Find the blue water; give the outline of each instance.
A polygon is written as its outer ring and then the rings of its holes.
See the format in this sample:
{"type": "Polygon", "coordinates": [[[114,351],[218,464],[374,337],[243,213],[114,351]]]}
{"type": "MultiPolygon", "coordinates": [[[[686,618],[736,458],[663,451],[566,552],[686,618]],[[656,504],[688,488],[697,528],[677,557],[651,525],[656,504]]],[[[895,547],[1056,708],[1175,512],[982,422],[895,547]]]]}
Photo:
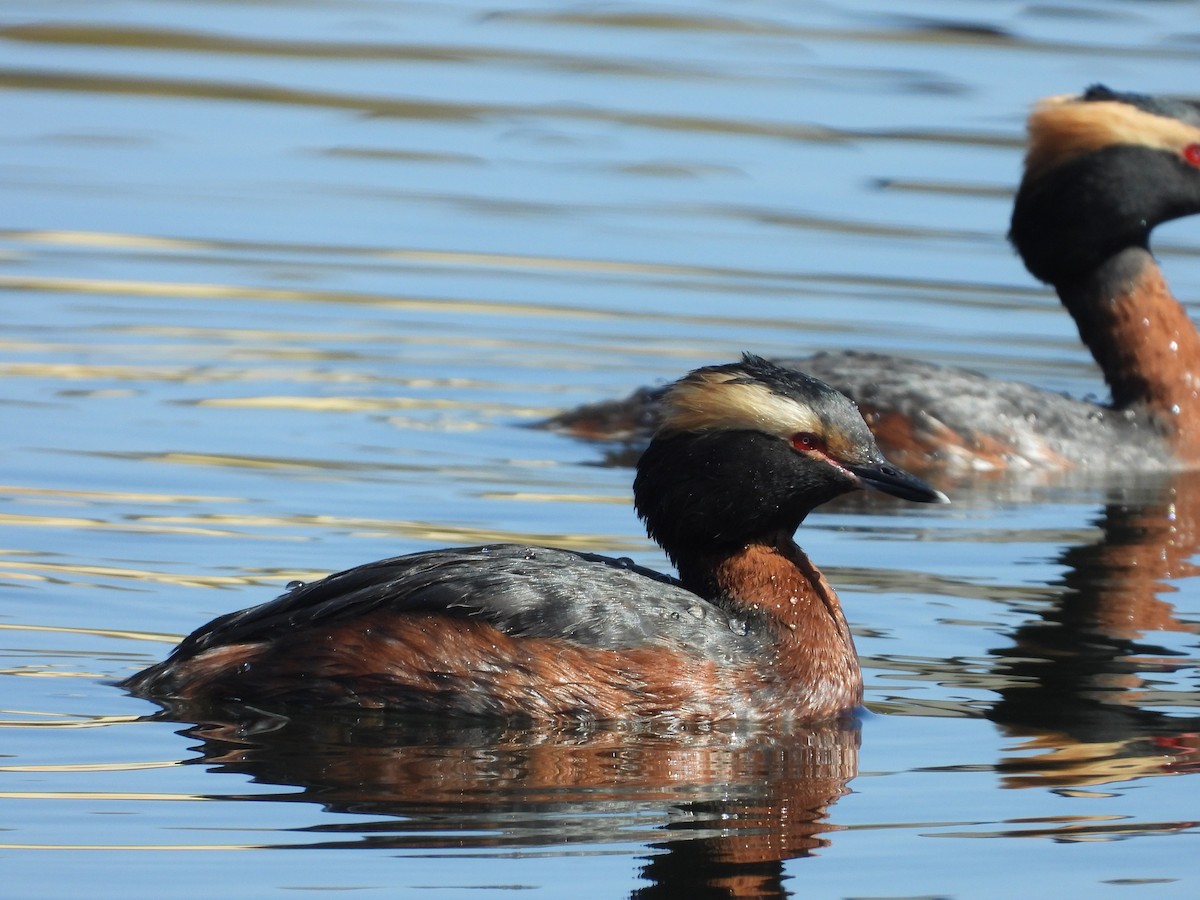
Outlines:
{"type": "MultiPolygon", "coordinates": [[[[168,716],[112,687],[210,616],[270,599],[285,584],[385,556],[452,544],[512,539],[608,552],[666,568],[629,507],[629,470],[601,465],[604,449],[526,426],[565,406],[619,395],[750,349],[770,356],[857,347],[958,364],[1086,397],[1105,390],[1055,297],[1029,278],[1004,239],[1029,105],[1101,80],[1121,89],[1182,94],[1193,85],[1200,14],[1191,4],[789,3],[774,1],[499,6],[469,2],[133,3],[9,2],[0,12],[0,288],[2,292],[0,493],[0,858],[8,897],[275,895],[298,890],[428,896],[1197,896],[1197,681],[1197,478],[1010,479],[946,485],[954,505],[916,508],[886,501],[836,505],[806,521],[798,539],[839,590],[863,656],[870,712],[856,729],[553,732],[326,716],[294,720],[168,716]]],[[[1200,298],[1200,220],[1159,229],[1155,247],[1178,297],[1200,298]]]]}

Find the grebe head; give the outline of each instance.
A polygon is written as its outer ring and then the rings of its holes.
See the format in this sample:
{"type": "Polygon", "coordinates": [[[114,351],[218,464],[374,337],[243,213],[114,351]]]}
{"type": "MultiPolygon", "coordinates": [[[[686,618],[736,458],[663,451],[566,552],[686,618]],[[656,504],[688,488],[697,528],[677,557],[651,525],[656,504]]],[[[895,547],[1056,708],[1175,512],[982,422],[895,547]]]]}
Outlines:
{"type": "Polygon", "coordinates": [[[885,460],[854,403],[819,380],[748,354],[738,363],[707,367],[692,372],[666,390],[662,425],[640,460],[634,484],[635,505],[650,534],[678,565],[680,556],[700,554],[791,535],[812,509],[850,490],[869,488],[917,502],[948,502],[945,495],[885,460]]]}
{"type": "Polygon", "coordinates": [[[1161,222],[1200,212],[1200,106],[1181,100],[1113,91],[1097,84],[1081,95],[1043,99],[1028,119],[1029,138],[1024,174],[1014,208],[1010,238],[1033,276],[1059,286],[1079,279],[1127,247],[1147,248],[1150,231],[1161,222]]]}

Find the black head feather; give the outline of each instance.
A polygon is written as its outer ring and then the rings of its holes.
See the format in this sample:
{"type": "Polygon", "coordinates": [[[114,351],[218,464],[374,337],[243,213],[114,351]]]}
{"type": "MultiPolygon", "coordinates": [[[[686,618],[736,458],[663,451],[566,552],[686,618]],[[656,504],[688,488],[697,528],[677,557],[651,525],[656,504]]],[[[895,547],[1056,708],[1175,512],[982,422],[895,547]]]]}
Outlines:
{"type": "Polygon", "coordinates": [[[678,381],[666,391],[664,426],[640,459],[634,485],[635,505],[650,534],[677,564],[682,558],[792,534],[812,509],[848,491],[868,487],[916,501],[945,502],[944,496],[886,461],[856,407],[848,398],[819,380],[746,353],[741,362],[698,369],[678,381]]]}

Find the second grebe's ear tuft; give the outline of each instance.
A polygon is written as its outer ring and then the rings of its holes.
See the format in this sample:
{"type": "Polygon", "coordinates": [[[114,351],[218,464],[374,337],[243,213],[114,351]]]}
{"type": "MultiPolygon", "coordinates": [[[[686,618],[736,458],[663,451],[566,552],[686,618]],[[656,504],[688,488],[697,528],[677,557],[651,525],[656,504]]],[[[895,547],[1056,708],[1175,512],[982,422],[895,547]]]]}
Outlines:
{"type": "Polygon", "coordinates": [[[1076,159],[1111,146],[1138,146],[1180,154],[1191,144],[1200,143],[1200,109],[1189,102],[1134,94],[1122,94],[1096,84],[1081,96],[1054,96],[1042,100],[1030,115],[1028,123],[1029,140],[1025,161],[1025,179],[1036,179],[1076,159]]]}

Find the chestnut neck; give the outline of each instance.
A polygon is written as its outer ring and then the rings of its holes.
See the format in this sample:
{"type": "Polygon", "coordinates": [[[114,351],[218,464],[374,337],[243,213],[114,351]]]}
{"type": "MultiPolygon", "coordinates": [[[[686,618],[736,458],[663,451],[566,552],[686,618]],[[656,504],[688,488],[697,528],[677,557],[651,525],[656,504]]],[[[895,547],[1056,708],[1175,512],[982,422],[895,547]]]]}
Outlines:
{"type": "Polygon", "coordinates": [[[769,539],[679,559],[678,568],[684,585],[730,612],[765,622],[775,641],[777,653],[774,662],[779,683],[802,696],[809,715],[835,716],[862,703],[862,678],[853,640],[835,591],[787,533],[769,539]]]}
{"type": "Polygon", "coordinates": [[[1061,300],[1076,321],[1080,335],[1101,368],[1117,409],[1140,407],[1153,414],[1171,437],[1177,454],[1184,459],[1200,459],[1200,336],[1181,304],[1173,296],[1151,252],[1141,247],[1130,247],[1119,252],[1080,278],[1055,284],[1061,300]]]}

